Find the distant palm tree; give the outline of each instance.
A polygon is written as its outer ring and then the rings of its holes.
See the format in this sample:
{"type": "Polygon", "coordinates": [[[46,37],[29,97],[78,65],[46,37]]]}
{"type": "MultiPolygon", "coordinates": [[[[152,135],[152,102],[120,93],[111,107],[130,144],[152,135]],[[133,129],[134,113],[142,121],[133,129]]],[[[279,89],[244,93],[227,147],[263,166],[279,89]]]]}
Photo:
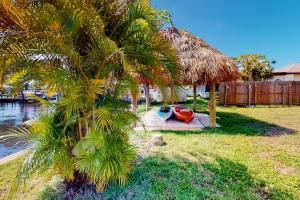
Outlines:
{"type": "Polygon", "coordinates": [[[273,70],[271,64],[276,64],[276,61],[271,61],[267,60],[265,55],[259,54],[244,54],[237,58],[233,58],[239,67],[241,76],[244,81],[258,81],[271,79],[273,76],[272,72],[273,70]]]}
{"type": "Polygon", "coordinates": [[[0,47],[2,66],[0,72],[1,80],[8,82],[15,88],[30,80],[34,80],[47,87],[49,93],[60,92],[61,98],[57,104],[51,104],[44,102],[50,108],[28,129],[22,129],[14,132],[7,137],[18,137],[28,141],[32,145],[28,157],[18,175],[19,183],[27,178],[34,172],[43,172],[49,168],[53,169],[64,176],[67,188],[77,188],[87,183],[93,183],[99,191],[103,190],[109,181],[116,180],[122,185],[127,180],[130,169],[130,161],[134,159],[136,153],[128,142],[128,133],[132,132],[131,125],[136,122],[137,118],[122,100],[123,96],[129,89],[135,98],[138,90],[138,75],[145,76],[163,91],[167,86],[172,88],[176,87],[179,75],[178,58],[168,41],[161,37],[158,32],[162,26],[165,12],[161,12],[152,8],[148,1],[142,0],[132,1],[110,0],[62,0],[40,1],[34,0],[26,1],[1,1],[2,17],[8,25],[2,26],[2,30],[10,34],[3,35],[0,47]],[[18,20],[14,20],[18,8],[22,8],[23,13],[18,20]]]}

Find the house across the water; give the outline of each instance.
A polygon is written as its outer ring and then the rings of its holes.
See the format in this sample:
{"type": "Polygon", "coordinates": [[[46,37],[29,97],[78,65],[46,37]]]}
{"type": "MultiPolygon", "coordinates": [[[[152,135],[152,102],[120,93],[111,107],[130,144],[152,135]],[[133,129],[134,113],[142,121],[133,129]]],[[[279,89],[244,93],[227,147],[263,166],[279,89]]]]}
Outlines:
{"type": "Polygon", "coordinates": [[[273,71],[273,81],[300,81],[300,63],[296,63],[298,64],[294,64],[278,69],[277,69],[273,71]]]}

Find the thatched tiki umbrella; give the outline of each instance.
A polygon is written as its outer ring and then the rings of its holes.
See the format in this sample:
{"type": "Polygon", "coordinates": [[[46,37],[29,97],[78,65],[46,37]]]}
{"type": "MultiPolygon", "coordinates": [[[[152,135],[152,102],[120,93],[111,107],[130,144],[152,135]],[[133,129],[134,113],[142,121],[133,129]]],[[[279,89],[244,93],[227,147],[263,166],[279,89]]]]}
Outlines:
{"type": "Polygon", "coordinates": [[[210,102],[209,106],[210,112],[210,126],[215,129],[216,123],[216,114],[215,91],[215,84],[221,82],[229,81],[237,79],[239,73],[237,67],[233,61],[228,57],[227,57],[214,48],[209,45],[202,40],[196,37],[190,33],[183,30],[180,30],[174,27],[171,27],[161,32],[164,37],[171,41],[173,47],[177,50],[180,60],[182,69],[183,77],[183,85],[193,85],[194,107],[194,112],[196,109],[196,90],[197,86],[202,85],[210,85],[210,102]]]}

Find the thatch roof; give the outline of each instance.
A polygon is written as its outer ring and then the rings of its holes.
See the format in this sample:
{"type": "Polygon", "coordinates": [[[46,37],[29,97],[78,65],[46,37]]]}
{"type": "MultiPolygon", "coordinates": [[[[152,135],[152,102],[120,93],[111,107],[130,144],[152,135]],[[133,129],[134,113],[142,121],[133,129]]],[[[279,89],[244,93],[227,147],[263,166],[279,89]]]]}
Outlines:
{"type": "Polygon", "coordinates": [[[214,48],[209,45],[201,39],[198,38],[190,33],[183,30],[180,30],[174,27],[169,27],[160,33],[167,39],[171,41],[173,47],[177,50],[180,60],[182,66],[184,85],[199,85],[208,84],[212,82],[216,83],[234,80],[238,78],[238,71],[237,67],[231,58],[227,57],[214,48]]]}

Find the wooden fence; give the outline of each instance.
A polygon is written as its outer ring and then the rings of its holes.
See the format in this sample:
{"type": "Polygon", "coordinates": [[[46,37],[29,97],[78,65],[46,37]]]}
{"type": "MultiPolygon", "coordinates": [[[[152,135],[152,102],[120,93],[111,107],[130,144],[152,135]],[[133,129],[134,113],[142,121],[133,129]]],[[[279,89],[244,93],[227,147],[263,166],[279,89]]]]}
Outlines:
{"type": "Polygon", "coordinates": [[[233,105],[243,106],[262,105],[300,105],[300,81],[278,82],[280,81],[272,82],[260,82],[233,82],[221,83],[219,89],[219,94],[220,100],[219,98],[220,105],[228,106],[233,105]]]}

